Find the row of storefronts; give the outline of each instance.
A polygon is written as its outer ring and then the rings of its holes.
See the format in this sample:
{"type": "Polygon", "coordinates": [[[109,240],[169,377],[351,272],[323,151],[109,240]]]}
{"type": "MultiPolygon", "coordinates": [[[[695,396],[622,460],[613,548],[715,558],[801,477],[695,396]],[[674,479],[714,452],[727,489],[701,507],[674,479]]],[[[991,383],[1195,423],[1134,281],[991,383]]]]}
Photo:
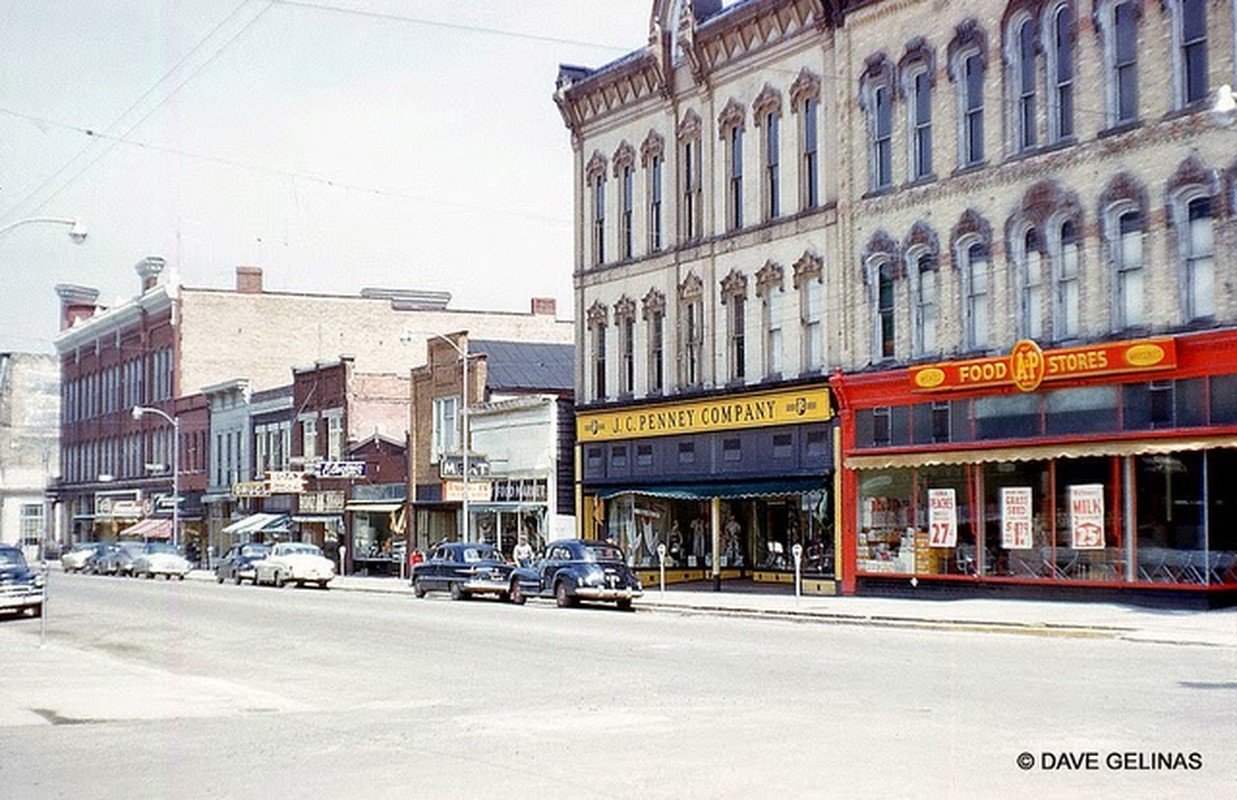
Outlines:
{"type": "Polygon", "coordinates": [[[577,423],[582,534],[618,541],[647,580],[659,580],[659,545],[665,545],[667,580],[792,580],[796,550],[806,592],[932,594],[985,591],[1027,596],[1084,595],[1176,604],[1215,605],[1237,600],[1237,501],[1230,476],[1237,473],[1237,334],[1229,330],[1042,351],[1034,342],[1020,341],[1009,355],[842,375],[774,391],[745,391],[578,414],[577,423]]]}

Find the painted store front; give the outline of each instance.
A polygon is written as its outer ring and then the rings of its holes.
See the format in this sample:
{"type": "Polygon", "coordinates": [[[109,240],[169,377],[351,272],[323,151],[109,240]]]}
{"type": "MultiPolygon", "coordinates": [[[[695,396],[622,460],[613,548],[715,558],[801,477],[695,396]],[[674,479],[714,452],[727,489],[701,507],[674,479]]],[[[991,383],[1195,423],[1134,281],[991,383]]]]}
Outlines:
{"type": "Polygon", "coordinates": [[[833,472],[834,427],[828,389],[820,384],[774,390],[720,394],[599,411],[577,411],[581,537],[610,538],[620,545],[645,585],[656,585],[659,573],[659,544],[665,547],[667,582],[740,578],[789,583],[793,582],[793,546],[800,545],[805,592],[833,593],[836,577],[833,472]]]}
{"type": "Polygon", "coordinates": [[[1237,499],[1231,476],[1237,473],[1237,332],[1224,331],[1044,350],[1032,341],[1019,342],[1008,356],[938,363],[876,373],[833,376],[831,383],[839,408],[842,443],[843,567],[845,592],[918,594],[969,587],[1025,596],[1080,595],[1176,605],[1219,605],[1237,601],[1237,499]]]}

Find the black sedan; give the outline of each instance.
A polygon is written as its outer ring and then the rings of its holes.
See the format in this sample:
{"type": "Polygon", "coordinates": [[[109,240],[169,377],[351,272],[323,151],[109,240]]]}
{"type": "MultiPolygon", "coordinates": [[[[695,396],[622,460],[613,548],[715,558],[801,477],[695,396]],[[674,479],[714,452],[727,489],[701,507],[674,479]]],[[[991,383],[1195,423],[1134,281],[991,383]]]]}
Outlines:
{"type": "Polygon", "coordinates": [[[218,584],[230,580],[239,586],[244,580],[255,581],[255,570],[253,563],[268,557],[271,549],[270,545],[261,543],[245,543],[233,546],[217,564],[215,570],[215,576],[218,584]]]}
{"type": "Polygon", "coordinates": [[[511,575],[510,596],[514,603],[523,604],[528,597],[554,597],[559,607],[574,606],[581,600],[613,602],[621,609],[629,609],[634,599],[642,595],[642,585],[625,563],[621,550],[611,544],[595,541],[569,539],[552,542],[547,546],[545,556],[533,565],[515,569],[511,575]]]}
{"type": "Polygon", "coordinates": [[[435,547],[428,559],[413,567],[411,583],[415,596],[419,598],[432,591],[447,591],[454,600],[464,599],[473,595],[492,594],[505,601],[509,596],[510,576],[513,568],[492,545],[481,543],[445,542],[435,547]]]}

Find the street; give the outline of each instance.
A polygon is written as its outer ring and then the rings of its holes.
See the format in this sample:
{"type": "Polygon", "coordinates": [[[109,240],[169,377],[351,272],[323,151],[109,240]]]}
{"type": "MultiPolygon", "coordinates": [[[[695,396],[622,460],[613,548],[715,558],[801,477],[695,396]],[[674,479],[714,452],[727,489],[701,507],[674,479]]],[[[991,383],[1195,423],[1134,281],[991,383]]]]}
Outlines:
{"type": "Polygon", "coordinates": [[[0,795],[8,797],[397,797],[558,796],[668,797],[865,796],[986,797],[1086,795],[1094,797],[1221,796],[1237,782],[1236,650],[1099,639],[873,628],[591,607],[561,610],[542,600],[521,608],[485,600],[465,602],[352,592],[119,579],[55,573],[43,648],[38,619],[0,619],[0,795]],[[1032,754],[1030,770],[1016,763],[1022,753],[1032,754]]]}

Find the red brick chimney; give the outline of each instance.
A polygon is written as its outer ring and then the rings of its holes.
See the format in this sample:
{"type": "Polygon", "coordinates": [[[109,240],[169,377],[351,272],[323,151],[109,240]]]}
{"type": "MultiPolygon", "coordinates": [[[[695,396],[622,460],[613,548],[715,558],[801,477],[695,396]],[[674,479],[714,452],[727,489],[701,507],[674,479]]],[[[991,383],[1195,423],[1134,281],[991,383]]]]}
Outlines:
{"type": "Polygon", "coordinates": [[[556,316],[556,302],[555,298],[535,297],[531,301],[531,314],[541,316],[556,316]]]}
{"type": "Polygon", "coordinates": [[[237,266],[235,270],[236,276],[236,292],[244,294],[261,294],[263,290],[263,271],[261,267],[251,266],[237,266]]]}
{"type": "Polygon", "coordinates": [[[144,294],[152,289],[157,285],[159,277],[165,266],[164,258],[157,256],[148,256],[135,265],[135,269],[141,280],[141,293],[144,294]]]}
{"type": "Polygon", "coordinates": [[[96,311],[99,291],[93,288],[72,284],[59,284],[54,288],[61,301],[61,330],[67,329],[77,321],[90,318],[96,311]]]}

